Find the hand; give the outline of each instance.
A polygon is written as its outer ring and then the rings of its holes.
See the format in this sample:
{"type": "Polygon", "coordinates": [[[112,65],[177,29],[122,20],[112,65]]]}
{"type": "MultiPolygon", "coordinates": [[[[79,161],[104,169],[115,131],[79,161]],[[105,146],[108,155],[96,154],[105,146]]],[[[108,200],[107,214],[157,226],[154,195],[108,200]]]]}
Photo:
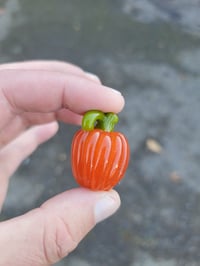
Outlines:
{"type": "MultiPolygon", "coordinates": [[[[82,115],[86,111],[92,109],[99,109],[105,112],[118,112],[123,108],[124,100],[120,93],[102,85],[97,77],[85,72],[80,68],[67,63],[46,61],[34,61],[33,62],[6,64],[0,66],[0,210],[3,204],[7,190],[9,178],[24,159],[28,156],[42,143],[46,141],[56,134],[58,127],[57,121],[68,123],[80,124],[82,115]]],[[[114,190],[107,192],[94,192],[81,188],[77,188],[65,192],[52,198],[39,207],[21,216],[0,223],[0,265],[30,266],[51,265],[64,257],[76,247],[81,240],[95,225],[115,212],[120,204],[120,198],[114,190]]]]}

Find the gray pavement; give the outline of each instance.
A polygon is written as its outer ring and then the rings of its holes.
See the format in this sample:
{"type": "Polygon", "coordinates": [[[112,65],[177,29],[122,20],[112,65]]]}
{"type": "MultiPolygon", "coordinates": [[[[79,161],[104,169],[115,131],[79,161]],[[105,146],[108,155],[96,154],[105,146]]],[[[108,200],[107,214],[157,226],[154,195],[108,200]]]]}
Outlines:
{"type": "MultiPolygon", "coordinates": [[[[200,2],[195,0],[187,1],[180,0],[170,1],[147,0],[101,1],[88,0],[82,1],[55,0],[49,1],[8,0],[0,2],[0,62],[34,59],[54,59],[70,61],[100,76],[104,84],[121,90],[126,100],[126,105],[120,116],[120,124],[115,128],[127,134],[131,147],[131,161],[125,179],[116,187],[122,198],[122,205],[119,211],[111,218],[98,225],[82,242],[72,254],[57,265],[80,266],[182,266],[186,265],[199,266],[200,228],[200,150],[199,146],[200,132],[200,27],[200,2]]],[[[19,215],[36,206],[55,194],[76,186],[72,177],[69,159],[70,143],[76,127],[61,124],[60,132],[53,139],[39,148],[31,157],[27,159],[12,178],[7,199],[1,217],[4,219],[19,215]]]]}

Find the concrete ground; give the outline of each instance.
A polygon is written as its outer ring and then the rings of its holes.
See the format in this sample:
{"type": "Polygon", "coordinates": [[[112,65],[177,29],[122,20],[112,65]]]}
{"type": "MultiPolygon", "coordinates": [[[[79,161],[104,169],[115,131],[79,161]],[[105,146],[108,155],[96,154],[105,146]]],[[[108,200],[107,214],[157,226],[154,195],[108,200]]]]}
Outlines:
{"type": "MultiPolygon", "coordinates": [[[[26,0],[0,0],[0,62],[35,59],[54,59],[70,61],[100,76],[104,84],[121,90],[126,100],[126,105],[120,116],[120,122],[117,128],[126,134],[131,146],[131,162],[125,178],[117,188],[122,200],[122,207],[113,217],[100,224],[87,236],[73,253],[57,265],[79,266],[198,266],[200,258],[199,252],[200,244],[200,144],[200,88],[200,2],[193,0],[160,1],[156,0],[127,0],[121,1],[103,0],[99,1],[89,0],[82,1],[56,0],[30,1],[26,0]]],[[[76,127],[61,124],[60,132],[50,141],[42,146],[29,158],[24,163],[12,178],[7,199],[1,217],[3,219],[19,215],[41,203],[52,196],[76,185],[72,177],[69,159],[70,143],[76,127]]]]}

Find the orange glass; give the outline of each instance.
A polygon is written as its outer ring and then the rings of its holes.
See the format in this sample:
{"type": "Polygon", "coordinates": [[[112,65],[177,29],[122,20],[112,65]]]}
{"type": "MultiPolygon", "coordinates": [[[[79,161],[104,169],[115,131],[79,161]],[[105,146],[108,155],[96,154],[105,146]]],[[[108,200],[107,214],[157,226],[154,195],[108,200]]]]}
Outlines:
{"type": "Polygon", "coordinates": [[[80,186],[88,188],[92,190],[109,190],[117,184],[123,178],[128,165],[130,155],[130,151],[128,141],[122,133],[116,132],[110,132],[95,128],[91,130],[86,130],[82,129],[77,132],[74,137],[72,143],[71,157],[72,163],[72,171],[75,179],[80,186]]]}

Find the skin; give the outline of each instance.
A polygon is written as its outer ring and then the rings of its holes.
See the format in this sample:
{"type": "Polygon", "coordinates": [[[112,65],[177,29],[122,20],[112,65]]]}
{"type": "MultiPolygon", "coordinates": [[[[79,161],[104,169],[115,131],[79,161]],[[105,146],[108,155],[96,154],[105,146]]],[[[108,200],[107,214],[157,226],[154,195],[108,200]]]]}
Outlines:
{"type": "MultiPolygon", "coordinates": [[[[0,65],[0,211],[5,199],[10,177],[24,159],[36,150],[38,146],[55,135],[58,129],[58,121],[80,125],[83,112],[92,109],[98,109],[104,112],[120,112],[125,104],[122,95],[103,85],[98,78],[85,72],[79,67],[64,62],[50,61],[32,61],[20,63],[4,64],[0,65]]],[[[76,188],[60,194],[50,199],[37,208],[21,216],[0,223],[0,265],[28,266],[33,265],[51,265],[68,255],[97,223],[113,214],[118,208],[120,204],[120,198],[116,191],[112,190],[107,192],[100,191],[96,192],[81,188],[76,188]]]]}

